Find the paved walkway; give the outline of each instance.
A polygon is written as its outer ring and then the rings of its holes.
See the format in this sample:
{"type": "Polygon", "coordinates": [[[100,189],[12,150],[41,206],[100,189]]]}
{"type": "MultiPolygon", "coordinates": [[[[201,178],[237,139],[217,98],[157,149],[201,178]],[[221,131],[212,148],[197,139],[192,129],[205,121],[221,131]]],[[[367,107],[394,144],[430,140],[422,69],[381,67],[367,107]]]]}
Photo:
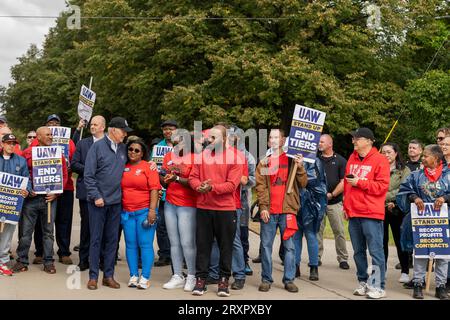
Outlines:
{"type": "MultiPolygon", "coordinates": [[[[66,299],[70,300],[85,299],[132,299],[162,299],[175,300],[193,299],[197,300],[206,299],[223,299],[216,296],[217,285],[208,286],[208,291],[203,297],[195,297],[181,289],[173,290],[166,290],[161,287],[171,276],[171,267],[154,267],[152,273],[151,287],[147,290],[139,290],[126,287],[129,276],[126,260],[124,259],[116,265],[115,279],[123,286],[118,291],[99,285],[99,290],[91,291],[86,288],[88,277],[88,271],[72,274],[69,267],[56,262],[57,273],[53,275],[46,274],[42,270],[42,266],[30,265],[29,271],[9,277],[0,277],[0,300],[9,299],[66,299]]],[[[257,288],[260,282],[261,264],[250,264],[255,275],[247,277],[245,288],[239,291],[231,290],[231,297],[225,299],[280,300],[304,299],[365,300],[365,298],[353,296],[352,291],[357,285],[350,241],[346,244],[350,255],[350,270],[340,270],[337,264],[333,240],[325,240],[325,250],[323,260],[323,264],[319,269],[319,281],[313,282],[308,280],[309,273],[307,253],[303,252],[301,267],[302,278],[294,280],[299,288],[299,293],[290,293],[284,290],[282,282],[283,267],[278,256],[279,237],[277,237],[274,248],[273,260],[274,264],[273,277],[275,282],[268,293],[259,292],[257,288]]],[[[398,280],[401,272],[393,268],[397,261],[395,248],[391,246],[386,288],[388,299],[411,299],[411,290],[403,289],[398,280]]],[[[79,222],[78,203],[75,204],[72,240],[72,247],[78,243],[80,226],[79,222]]],[[[256,257],[259,246],[259,236],[251,231],[250,236],[250,257],[256,257]]],[[[434,280],[429,294],[425,299],[434,299],[434,280]]],[[[125,257],[123,236],[120,246],[120,256],[125,257]]],[[[13,253],[17,246],[17,229],[13,242],[13,253]]],[[[76,251],[72,255],[74,263],[78,263],[78,255],[76,251]]],[[[30,259],[33,255],[34,247],[30,251],[30,259]]]]}

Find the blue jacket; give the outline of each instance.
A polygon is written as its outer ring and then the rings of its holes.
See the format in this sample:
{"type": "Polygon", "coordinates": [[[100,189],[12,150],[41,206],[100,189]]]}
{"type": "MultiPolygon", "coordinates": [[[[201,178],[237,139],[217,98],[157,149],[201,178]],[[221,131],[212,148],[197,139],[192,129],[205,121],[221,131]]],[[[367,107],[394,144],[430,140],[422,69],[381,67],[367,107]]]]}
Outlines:
{"type": "Polygon", "coordinates": [[[322,162],[317,158],[314,164],[305,162],[304,166],[307,173],[308,181],[306,188],[300,189],[300,198],[301,204],[299,213],[297,216],[299,228],[311,230],[317,233],[319,231],[321,223],[326,211],[327,201],[327,188],[325,171],[322,162]]]}
{"type": "Polygon", "coordinates": [[[447,203],[450,202],[450,170],[444,168],[441,176],[436,183],[431,183],[425,175],[424,169],[422,169],[412,172],[400,186],[396,199],[397,204],[401,211],[408,214],[404,218],[401,227],[401,236],[400,240],[403,251],[411,252],[413,249],[413,238],[410,208],[411,203],[417,196],[425,202],[434,203],[437,198],[444,197],[447,203]]]}
{"type": "Polygon", "coordinates": [[[103,198],[105,205],[109,205],[120,204],[122,199],[121,184],[122,177],[127,158],[126,146],[122,143],[118,144],[116,154],[112,149],[110,140],[106,136],[92,145],[88,152],[85,163],[84,172],[84,180],[87,191],[87,200],[93,202],[98,199],[103,198]]]}
{"type": "Polygon", "coordinates": [[[93,136],[79,140],[76,146],[76,150],[72,158],[71,164],[71,168],[73,172],[77,172],[78,176],[76,184],[76,198],[83,200],[87,200],[87,192],[86,187],[84,181],[84,171],[87,154],[89,150],[93,144],[93,136]]]}
{"type": "MultiPolygon", "coordinates": [[[[5,160],[2,153],[0,156],[0,171],[3,172],[20,176],[30,178],[28,167],[25,158],[13,153],[9,160],[5,160]]],[[[32,191],[32,186],[31,179],[29,179],[27,187],[27,191],[30,192],[32,191]]]]}

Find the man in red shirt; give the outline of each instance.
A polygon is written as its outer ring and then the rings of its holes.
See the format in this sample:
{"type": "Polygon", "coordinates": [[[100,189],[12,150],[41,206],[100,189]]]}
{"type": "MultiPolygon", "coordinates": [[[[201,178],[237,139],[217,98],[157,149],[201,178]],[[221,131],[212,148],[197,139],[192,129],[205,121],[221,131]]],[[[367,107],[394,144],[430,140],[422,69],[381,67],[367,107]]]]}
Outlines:
{"type": "Polygon", "coordinates": [[[354,258],[357,269],[357,277],[360,285],[352,294],[375,299],[385,298],[386,294],[384,290],[385,284],[385,261],[383,245],[383,224],[385,213],[385,201],[389,186],[390,178],[390,166],[387,158],[380,154],[373,144],[375,140],[373,132],[367,128],[360,128],[352,133],[353,138],[354,152],[349,158],[346,168],[346,180],[344,184],[344,212],[349,221],[349,231],[354,253],[354,258]],[[367,247],[372,258],[372,268],[374,275],[369,278],[367,271],[368,265],[366,252],[367,247]],[[374,278],[375,284],[371,283],[374,278]]]}
{"type": "Polygon", "coordinates": [[[215,236],[218,242],[220,253],[220,278],[217,296],[229,296],[228,280],[231,274],[233,244],[237,223],[235,192],[241,181],[242,171],[242,164],[238,163],[235,151],[226,146],[226,128],[220,125],[214,127],[210,130],[208,139],[210,144],[194,162],[195,162],[189,177],[189,183],[192,189],[199,193],[197,200],[197,209],[196,242],[197,246],[196,261],[196,284],[193,291],[193,295],[203,295],[206,291],[206,281],[208,274],[212,244],[215,236]]]}
{"type": "Polygon", "coordinates": [[[295,246],[293,240],[293,233],[285,237],[285,231],[292,229],[297,228],[296,215],[300,208],[300,199],[299,190],[307,186],[307,176],[303,164],[303,157],[299,154],[294,161],[299,165],[294,177],[292,162],[283,150],[283,146],[286,140],[284,130],[280,129],[272,129],[269,136],[269,141],[272,151],[268,156],[261,160],[256,169],[256,188],[259,206],[261,211],[261,251],[262,273],[262,281],[259,287],[259,291],[265,292],[269,291],[273,281],[272,276],[272,248],[278,227],[283,237],[284,255],[284,271],[283,282],[287,291],[292,292],[298,292],[298,287],[294,284],[295,272],[295,246]],[[296,180],[293,183],[293,191],[288,194],[286,189],[291,178],[296,180]]]}

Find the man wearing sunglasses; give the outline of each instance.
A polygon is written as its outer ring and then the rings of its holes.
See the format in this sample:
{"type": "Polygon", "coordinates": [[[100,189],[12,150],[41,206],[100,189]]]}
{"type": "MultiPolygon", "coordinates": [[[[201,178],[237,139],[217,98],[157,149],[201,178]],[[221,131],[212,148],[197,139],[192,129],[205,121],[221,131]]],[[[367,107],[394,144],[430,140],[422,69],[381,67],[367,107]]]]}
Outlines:
{"type": "Polygon", "coordinates": [[[28,148],[36,137],[36,132],[33,130],[27,133],[27,135],[26,144],[27,142],[27,146],[28,148]]]}
{"type": "Polygon", "coordinates": [[[445,128],[441,128],[436,131],[436,142],[442,149],[442,144],[445,137],[450,136],[450,128],[444,127],[445,128]]]}

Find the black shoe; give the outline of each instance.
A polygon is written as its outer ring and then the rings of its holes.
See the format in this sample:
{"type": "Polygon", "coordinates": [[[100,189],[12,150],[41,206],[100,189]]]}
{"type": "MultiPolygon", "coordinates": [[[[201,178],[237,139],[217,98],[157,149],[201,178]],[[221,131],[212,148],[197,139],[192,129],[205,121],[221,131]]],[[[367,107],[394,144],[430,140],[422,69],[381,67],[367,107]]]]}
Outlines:
{"type": "Polygon", "coordinates": [[[401,270],[401,264],[399,263],[395,265],[395,269],[397,270],[401,270]]]}
{"type": "Polygon", "coordinates": [[[79,251],[80,249],[80,244],[79,244],[75,246],[74,246],[73,250],[75,251],[79,251]]]}
{"type": "Polygon", "coordinates": [[[350,268],[349,264],[345,261],[343,261],[339,263],[339,268],[344,269],[342,270],[346,270],[350,269],[350,268]]]}
{"type": "Polygon", "coordinates": [[[253,275],[253,271],[247,262],[245,265],[245,273],[248,277],[249,276],[253,275]]]}
{"type": "Polygon", "coordinates": [[[154,266],[157,267],[167,266],[171,264],[171,260],[170,258],[160,257],[159,260],[154,263],[154,266]]]}
{"type": "Polygon", "coordinates": [[[319,259],[318,266],[322,266],[322,261],[320,260],[319,259]]]}
{"type": "Polygon", "coordinates": [[[435,297],[439,298],[441,300],[449,300],[449,297],[445,286],[443,285],[440,286],[436,288],[435,297]]]}
{"type": "Polygon", "coordinates": [[[79,262],[78,267],[80,270],[81,271],[89,270],[89,263],[80,263],[79,262]]]}
{"type": "Polygon", "coordinates": [[[296,278],[300,278],[301,276],[300,268],[299,265],[296,265],[296,271],[295,276],[296,278]]]}
{"type": "Polygon", "coordinates": [[[192,292],[193,295],[200,296],[207,292],[207,290],[206,281],[200,278],[197,278],[195,287],[194,288],[192,292]]]}
{"type": "Polygon", "coordinates": [[[414,284],[413,298],[418,299],[424,299],[423,293],[423,289],[422,285],[418,284],[414,284]]]}
{"type": "Polygon", "coordinates": [[[256,258],[252,259],[252,262],[255,263],[261,263],[261,257],[259,254],[256,258]]]}
{"type": "Polygon", "coordinates": [[[228,279],[224,277],[222,277],[219,282],[218,284],[218,288],[217,295],[220,297],[228,297],[230,296],[228,279]]]}
{"type": "Polygon", "coordinates": [[[235,279],[235,280],[231,286],[231,289],[234,290],[240,290],[244,288],[245,283],[245,279],[235,279]]]}
{"type": "Polygon", "coordinates": [[[310,273],[309,280],[314,281],[318,281],[319,279],[318,271],[318,267],[316,266],[311,266],[310,269],[310,273]]]}
{"type": "Polygon", "coordinates": [[[219,283],[219,279],[211,278],[213,277],[208,276],[206,280],[206,285],[217,284],[219,283]]]}
{"type": "Polygon", "coordinates": [[[102,271],[104,271],[104,265],[102,261],[99,265],[99,269],[102,271]]]}

